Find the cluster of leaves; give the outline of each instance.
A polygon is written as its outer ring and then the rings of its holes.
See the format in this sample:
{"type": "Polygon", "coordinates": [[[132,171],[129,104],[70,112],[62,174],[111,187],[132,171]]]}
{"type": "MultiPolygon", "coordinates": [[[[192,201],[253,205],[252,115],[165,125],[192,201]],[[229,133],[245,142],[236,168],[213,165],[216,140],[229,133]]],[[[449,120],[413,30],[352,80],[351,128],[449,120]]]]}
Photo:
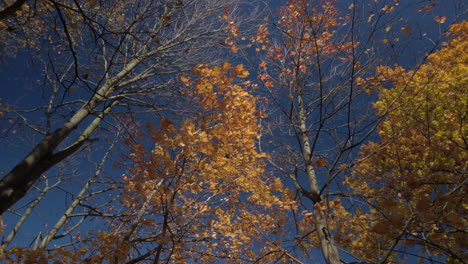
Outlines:
{"type": "MultiPolygon", "coordinates": [[[[263,73],[258,78],[269,88],[279,85],[290,87],[302,82],[313,82],[317,80],[308,80],[313,76],[323,57],[330,57],[338,55],[342,60],[349,60],[351,57],[350,52],[352,47],[358,44],[351,41],[345,41],[341,42],[336,40],[337,31],[344,22],[349,20],[349,16],[343,16],[336,7],[333,0],[319,1],[312,4],[305,0],[290,0],[284,7],[280,9],[280,18],[277,26],[283,36],[283,44],[276,43],[272,45],[268,37],[269,31],[265,24],[259,27],[257,36],[253,41],[259,45],[258,51],[267,51],[266,57],[270,62],[273,72],[269,73],[267,69],[268,62],[264,61],[259,66],[263,73]]],[[[345,39],[347,36],[339,36],[340,39],[345,39]]]]}
{"type": "Polygon", "coordinates": [[[20,50],[29,49],[33,54],[43,51],[44,47],[50,45],[52,49],[62,50],[70,45],[77,45],[76,41],[85,32],[87,28],[97,28],[104,29],[105,32],[95,32],[95,34],[119,34],[119,31],[128,26],[128,20],[125,20],[126,11],[131,9],[133,4],[129,1],[120,1],[117,3],[103,1],[91,0],[81,1],[78,6],[76,2],[67,0],[55,1],[17,1],[10,0],[2,2],[5,8],[1,11],[8,13],[0,18],[0,49],[3,53],[5,57],[15,57],[20,50]],[[19,8],[11,11],[7,10],[17,4],[19,8]]]}
{"type": "Polygon", "coordinates": [[[378,115],[386,115],[385,121],[378,128],[380,142],[370,142],[363,147],[361,155],[362,161],[354,170],[353,175],[345,180],[355,194],[361,196],[370,207],[367,209],[358,209],[353,219],[347,221],[340,232],[338,241],[348,242],[354,253],[361,255],[370,261],[398,261],[398,249],[412,247],[416,251],[425,251],[438,258],[447,258],[448,262],[461,263],[468,257],[466,253],[466,232],[468,207],[466,178],[467,142],[468,129],[467,120],[468,98],[466,97],[468,57],[464,51],[468,49],[468,21],[450,26],[451,38],[442,49],[428,56],[426,63],[416,70],[406,70],[396,64],[393,69],[389,67],[379,67],[375,76],[363,81],[362,85],[379,88],[379,99],[374,105],[378,115]],[[344,241],[348,234],[353,234],[353,240],[344,241]]]}
{"type": "MultiPolygon", "coordinates": [[[[414,71],[399,67],[376,66],[387,54],[374,58],[373,49],[397,52],[397,42],[413,34],[414,28],[407,20],[398,27],[388,21],[405,19],[396,17],[399,1],[372,1],[350,4],[335,0],[289,0],[280,8],[275,23],[266,17],[258,24],[256,36],[244,35],[229,0],[145,1],[56,0],[27,2],[6,0],[4,6],[22,2],[21,8],[0,19],[0,50],[12,57],[27,46],[48,55],[44,77],[48,104],[30,110],[12,111],[0,102],[0,117],[15,115],[34,131],[44,135],[44,139],[6,178],[27,180],[3,187],[2,199],[20,189],[25,193],[40,176],[47,180],[45,172],[93,141],[90,137],[95,130],[115,137],[115,142],[131,152],[118,167],[125,169],[125,176],[101,176],[107,153],[93,176],[73,199],[63,216],[43,239],[39,233],[31,247],[9,246],[22,223],[51,188],[40,189],[42,183],[34,185],[40,194],[25,210],[19,210],[20,222],[12,228],[0,225],[0,232],[11,231],[0,247],[0,257],[12,263],[116,263],[162,262],[171,263],[303,263],[315,257],[319,249],[327,263],[341,263],[348,257],[364,263],[408,262],[408,255],[430,262],[464,263],[466,258],[467,194],[466,170],[468,127],[466,123],[468,100],[466,96],[468,61],[468,22],[453,24],[444,36],[451,39],[439,50],[431,54],[414,71]],[[203,54],[227,47],[236,56],[256,50],[259,86],[247,78],[253,77],[243,64],[218,63],[202,64],[219,58],[203,54]],[[46,120],[43,126],[28,124],[29,114],[44,111],[46,120]],[[142,112],[153,113],[154,122],[141,129],[135,120],[149,120],[142,112]],[[252,93],[259,89],[269,97],[262,101],[252,93]],[[379,137],[377,142],[367,141],[376,131],[379,137]],[[100,223],[99,229],[92,228],[89,219],[100,223]],[[260,105],[271,113],[271,118],[258,109],[260,105]],[[71,244],[63,244],[63,237],[71,237],[71,244]],[[67,147],[68,135],[77,136],[67,147]],[[49,247],[50,241],[60,241],[56,247],[49,247]],[[370,47],[376,38],[381,47],[370,47]],[[357,160],[358,147],[366,141],[357,160]]],[[[435,4],[421,1],[418,12],[430,12],[435,4]]],[[[447,21],[446,16],[436,16],[434,20],[441,25],[447,21]]],[[[61,186],[65,193],[74,193],[61,186]]]]}
{"type": "MultiPolygon", "coordinates": [[[[0,20],[0,41],[1,45],[0,48],[4,55],[2,56],[14,56],[18,53],[18,48],[31,47],[36,47],[39,45],[38,41],[43,39],[40,36],[40,32],[44,31],[46,24],[42,18],[38,18],[36,14],[46,12],[51,6],[43,1],[38,1],[37,5],[33,8],[26,2],[22,4],[20,10],[12,10],[10,15],[0,20]],[[28,30],[28,28],[34,28],[34,30],[28,30]]],[[[3,2],[4,6],[2,12],[9,11],[5,8],[12,6],[16,1],[12,0],[3,2]]]]}
{"type": "MultiPolygon", "coordinates": [[[[264,115],[256,109],[256,98],[248,92],[249,82],[238,85],[233,83],[236,77],[245,78],[249,73],[240,65],[233,67],[227,62],[220,67],[199,66],[194,72],[195,79],[186,75],[180,77],[187,86],[196,85],[190,95],[199,103],[200,111],[196,116],[182,120],[176,126],[177,120],[163,119],[158,129],[149,123],[148,128],[151,137],[150,150],[142,143],[133,145],[131,169],[123,182],[119,217],[109,222],[109,227],[99,232],[90,242],[89,247],[82,247],[84,259],[70,259],[65,251],[59,251],[47,256],[48,259],[67,260],[68,263],[84,261],[89,263],[139,261],[148,259],[181,263],[191,260],[201,263],[217,263],[221,259],[232,259],[240,261],[253,261],[263,258],[263,262],[282,258],[273,241],[280,239],[286,211],[295,208],[291,193],[285,191],[281,181],[265,172],[265,154],[257,151],[255,142],[259,137],[260,126],[257,120],[264,115]]],[[[36,251],[24,252],[14,249],[9,259],[19,262],[29,259],[40,263],[44,256],[36,251]]]]}
{"type": "MultiPolygon", "coordinates": [[[[192,82],[196,84],[192,95],[202,109],[198,116],[182,121],[178,129],[170,120],[162,120],[159,130],[149,126],[154,146],[150,153],[146,152],[142,145],[137,146],[132,156],[137,166],[131,170],[132,177],[127,177],[124,195],[125,205],[137,212],[144,208],[152,213],[144,216],[143,223],[148,222],[148,228],[154,233],[154,226],[162,226],[161,237],[160,247],[173,247],[172,259],[184,262],[190,258],[203,263],[211,263],[214,255],[225,258],[254,260],[258,255],[254,252],[256,246],[260,245],[262,233],[280,232],[283,220],[281,211],[292,208],[288,193],[284,193],[282,183],[276,178],[268,177],[262,160],[266,155],[256,150],[255,141],[259,136],[260,125],[256,122],[263,115],[256,110],[256,99],[247,92],[248,81],[241,86],[233,84],[234,77],[246,78],[248,73],[241,64],[232,68],[228,62],[219,67],[199,66],[194,73],[201,77],[192,82]],[[144,220],[153,215],[153,221],[144,220]],[[276,217],[271,216],[272,211],[277,212],[276,217]],[[153,223],[161,219],[163,223],[153,223]]],[[[181,76],[187,86],[192,83],[190,77],[181,76]]],[[[269,245],[262,249],[268,253],[269,245]]]]}
{"type": "MultiPolygon", "coordinates": [[[[408,72],[399,66],[394,69],[384,66],[377,67],[375,77],[365,79],[361,77],[370,71],[360,64],[369,53],[365,46],[359,49],[359,41],[352,36],[358,32],[346,26],[356,22],[355,14],[344,15],[338,8],[335,1],[296,1],[290,0],[280,11],[281,18],[275,26],[282,36],[281,42],[271,41],[266,25],[261,25],[254,42],[258,44],[257,52],[266,51],[265,61],[259,64],[261,72],[258,76],[288,120],[278,125],[290,128],[289,135],[295,135],[299,144],[296,159],[292,157],[294,143],[285,142],[287,154],[277,155],[283,164],[281,169],[293,182],[297,190],[314,203],[313,209],[305,207],[302,220],[296,221],[300,234],[300,243],[307,252],[310,246],[322,250],[327,262],[333,263],[327,254],[323,241],[329,239],[320,236],[320,222],[316,215],[323,213],[327,219],[326,227],[334,232],[334,239],[339,246],[349,249],[354,258],[369,262],[405,261],[404,254],[421,251],[425,252],[417,255],[421,260],[442,259],[464,261],[466,245],[463,239],[466,233],[466,202],[464,198],[466,190],[466,100],[463,96],[466,85],[466,56],[460,56],[466,48],[466,23],[452,25],[451,30],[453,35],[447,46],[427,58],[428,63],[408,72]],[[359,100],[361,94],[368,100],[372,100],[372,92],[377,90],[381,96],[375,106],[377,117],[386,119],[377,129],[382,142],[370,143],[363,148],[362,161],[358,166],[353,166],[353,176],[345,178],[345,183],[351,186],[350,196],[363,198],[369,206],[361,204],[352,209],[355,202],[343,202],[338,198],[321,201],[314,194],[320,171],[326,166],[329,173],[324,175],[330,181],[350,167],[340,160],[355,142],[364,141],[368,135],[360,135],[358,131],[366,125],[352,108],[353,100],[359,100]],[[324,142],[338,141],[338,145],[329,156],[314,146],[329,133],[333,135],[324,142]],[[306,172],[310,188],[302,186],[300,171],[306,172]],[[283,99],[285,90],[289,92],[290,103],[283,99]],[[312,167],[311,161],[315,155],[320,156],[312,167]],[[344,134],[344,143],[339,143],[339,134],[344,134]],[[286,171],[289,166],[293,168],[291,172],[286,171]],[[412,176],[418,173],[420,180],[412,176]],[[327,161],[333,160],[329,168],[327,161]],[[388,90],[390,83],[394,88],[388,90]]],[[[380,19],[394,12],[399,3],[395,1],[390,5],[386,5],[368,17],[366,23],[371,23],[376,15],[380,19]]],[[[408,35],[412,33],[408,23],[398,33],[408,35]]],[[[444,23],[447,18],[435,17],[436,23],[444,23]]],[[[392,27],[388,25],[383,30],[388,33],[392,27]]],[[[347,8],[353,11],[357,7],[352,4],[347,8]]]]}

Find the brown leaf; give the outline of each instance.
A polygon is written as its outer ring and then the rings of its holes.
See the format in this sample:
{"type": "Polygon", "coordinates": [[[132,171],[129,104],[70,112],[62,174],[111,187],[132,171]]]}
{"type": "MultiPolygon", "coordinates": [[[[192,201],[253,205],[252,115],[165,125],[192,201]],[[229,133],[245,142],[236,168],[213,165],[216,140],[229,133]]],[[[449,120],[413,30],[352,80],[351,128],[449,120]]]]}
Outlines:
{"type": "Polygon", "coordinates": [[[389,227],[389,225],[387,223],[379,222],[373,226],[371,230],[376,233],[381,234],[388,234],[390,232],[389,227]]]}
{"type": "Polygon", "coordinates": [[[390,220],[393,225],[399,227],[403,227],[405,223],[405,216],[401,214],[395,214],[391,216],[390,220]]]}
{"type": "Polygon", "coordinates": [[[174,123],[170,120],[168,119],[163,119],[162,121],[161,119],[160,126],[162,129],[166,129],[171,125],[174,123]]]}
{"type": "Polygon", "coordinates": [[[429,211],[430,207],[430,203],[427,197],[423,197],[423,198],[417,201],[416,206],[416,210],[420,213],[425,213],[429,211]]]}
{"type": "Polygon", "coordinates": [[[396,204],[396,203],[394,198],[392,197],[388,197],[384,199],[383,198],[382,205],[387,209],[391,208],[397,205],[396,204]]]}
{"type": "Polygon", "coordinates": [[[318,159],[316,162],[316,167],[318,168],[325,167],[327,165],[327,161],[323,159],[318,159]]]}

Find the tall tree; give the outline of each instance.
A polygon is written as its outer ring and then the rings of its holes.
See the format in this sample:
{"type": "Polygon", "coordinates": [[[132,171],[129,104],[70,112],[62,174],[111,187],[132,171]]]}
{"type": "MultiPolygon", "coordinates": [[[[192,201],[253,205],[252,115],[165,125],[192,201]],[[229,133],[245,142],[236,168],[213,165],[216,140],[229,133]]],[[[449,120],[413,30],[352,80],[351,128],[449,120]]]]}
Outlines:
{"type": "Polygon", "coordinates": [[[233,67],[227,62],[220,67],[198,66],[193,80],[185,74],[181,78],[188,86],[195,85],[192,95],[200,107],[198,113],[181,120],[163,119],[158,128],[148,125],[151,140],[149,151],[143,142],[131,145],[132,152],[129,173],[123,177],[122,193],[114,209],[106,210],[111,220],[89,239],[77,237],[73,248],[81,254],[74,254],[66,248],[44,251],[46,244],[31,250],[13,248],[6,252],[8,261],[43,263],[46,259],[69,263],[139,263],[145,261],[158,262],[175,262],[218,263],[224,259],[236,262],[274,261],[286,255],[271,243],[264,243],[265,237],[279,239],[285,211],[294,207],[294,202],[284,188],[280,180],[265,173],[265,154],[257,151],[255,142],[259,136],[260,126],[257,121],[263,114],[256,110],[256,99],[248,91],[250,84],[237,85],[233,83],[234,79],[247,77],[248,73],[241,64],[233,67]]]}
{"type": "MultiPolygon", "coordinates": [[[[44,104],[31,109],[10,106],[9,120],[17,120],[32,131],[44,136],[19,163],[0,180],[0,213],[4,212],[25,195],[43,173],[80,149],[84,144],[92,142],[91,135],[105,122],[119,123],[118,115],[144,110],[161,111],[176,97],[179,91],[171,89],[174,73],[186,71],[208,59],[202,54],[221,49],[219,43],[224,41],[236,24],[226,19],[234,16],[231,10],[236,10],[236,1],[150,1],[142,0],[113,2],[105,1],[52,1],[40,2],[41,10],[35,10],[41,21],[36,30],[29,30],[42,36],[47,42],[41,43],[39,55],[44,65],[42,95],[45,99],[44,104]],[[36,118],[38,114],[43,114],[41,118],[36,118]]],[[[176,105],[172,103],[171,108],[176,109],[176,105]]],[[[211,62],[217,58],[210,58],[211,62]]]]}
{"type": "MultiPolygon", "coordinates": [[[[465,193],[464,170],[465,154],[455,151],[464,147],[464,101],[457,101],[457,111],[447,103],[463,93],[454,86],[463,87],[464,58],[448,51],[466,49],[464,26],[452,26],[454,37],[444,49],[430,56],[439,46],[440,35],[446,26],[460,18],[437,14],[437,1],[377,1],[289,0],[259,23],[256,36],[243,35],[243,20],[235,15],[251,15],[240,7],[256,6],[256,2],[233,5],[233,1],[66,1],[36,1],[0,22],[0,27],[14,26],[22,30],[0,32],[0,37],[27,46],[41,66],[42,83],[30,87],[47,101],[33,109],[21,109],[7,100],[2,101],[4,140],[15,140],[15,130],[24,138],[24,131],[55,139],[62,128],[82,112],[82,121],[49,153],[34,168],[48,167],[28,192],[28,197],[3,214],[6,226],[0,222],[0,232],[5,232],[1,242],[1,257],[11,262],[122,263],[198,262],[203,263],[369,263],[410,262],[415,255],[428,262],[463,262],[466,245],[461,239],[465,226],[463,199],[453,195],[465,193]],[[424,30],[427,19],[439,27],[441,32],[424,30]],[[397,62],[410,70],[376,65],[392,65],[397,62]],[[232,54],[236,67],[223,61],[232,54]],[[356,159],[364,142],[363,155],[356,159]],[[445,82],[450,88],[438,89],[445,82]]],[[[455,1],[457,13],[464,9],[455,1]]],[[[11,47],[11,41],[0,48],[11,47]]],[[[19,51],[16,60],[24,57],[19,51]]]]}
{"type": "Polygon", "coordinates": [[[387,112],[385,120],[378,128],[380,140],[366,144],[361,154],[362,161],[356,166],[353,176],[346,179],[346,183],[350,185],[355,193],[362,196],[371,209],[361,209],[354,219],[343,226],[342,235],[349,233],[356,234],[357,239],[350,244],[353,251],[369,261],[382,263],[399,261],[405,253],[410,253],[424,261],[444,261],[448,263],[465,263],[468,256],[466,251],[467,201],[467,179],[466,174],[468,155],[468,127],[467,122],[468,100],[466,96],[468,57],[463,51],[468,48],[468,21],[450,26],[450,39],[441,50],[429,55],[427,62],[417,70],[406,70],[400,66],[388,67],[379,67],[375,76],[362,81],[362,85],[378,87],[379,99],[374,105],[379,116],[387,112]]]}
{"type": "MultiPolygon", "coordinates": [[[[320,1],[290,0],[280,9],[277,19],[259,26],[257,35],[254,39],[256,50],[263,61],[258,63],[259,77],[270,104],[267,108],[269,115],[261,146],[272,153],[271,164],[291,182],[297,193],[300,216],[293,215],[291,225],[296,227],[295,245],[303,253],[313,254],[320,249],[326,263],[341,263],[347,257],[365,261],[361,254],[350,255],[347,249],[356,234],[360,232],[357,228],[347,234],[341,231],[354,212],[348,207],[354,204],[355,193],[347,191],[342,183],[344,175],[355,166],[355,159],[360,145],[374,135],[378,124],[385,116],[385,105],[380,116],[373,115],[370,103],[376,99],[368,89],[378,89],[377,84],[367,86],[357,85],[381,63],[392,63],[402,60],[406,63],[415,57],[399,57],[407,52],[406,47],[415,41],[411,35],[411,20],[400,15],[404,12],[424,13],[435,5],[408,6],[400,7],[400,1],[386,2],[373,1],[367,3],[355,1],[345,4],[339,1],[327,0],[320,1]]],[[[433,24],[444,23],[447,18],[437,16],[433,24]]],[[[428,53],[436,50],[437,42],[427,46],[428,53]]],[[[425,58],[422,54],[414,63],[420,63],[425,58]]],[[[362,251],[366,252],[366,246],[360,243],[362,251]]]]}
{"type": "Polygon", "coordinates": [[[279,35],[279,40],[269,38],[266,26],[259,28],[259,33],[255,41],[258,45],[257,51],[265,53],[264,61],[259,65],[261,71],[259,78],[271,95],[273,111],[271,115],[277,119],[269,124],[268,128],[271,132],[271,141],[279,151],[275,151],[271,163],[292,181],[301,201],[304,218],[295,224],[299,227],[295,242],[302,245],[312,244],[316,248],[320,249],[327,263],[341,263],[338,247],[334,240],[331,222],[332,213],[330,208],[341,205],[338,199],[333,201],[323,194],[333,179],[332,175],[341,162],[342,155],[356,142],[351,138],[356,136],[355,128],[359,120],[350,111],[347,116],[345,111],[350,110],[352,101],[362,92],[352,85],[348,86],[359,71],[357,58],[354,51],[357,45],[353,36],[344,25],[353,23],[352,18],[340,12],[333,1],[301,1],[289,1],[281,8],[279,21],[274,25],[279,35]],[[332,161],[328,176],[324,170],[328,161],[332,161]],[[326,143],[335,144],[335,148],[328,146],[326,151],[322,144],[326,143]],[[346,32],[344,36],[338,35],[337,31],[346,32]],[[341,127],[336,125],[343,120],[345,124],[341,127]],[[341,71],[340,75],[335,74],[341,71]]]}

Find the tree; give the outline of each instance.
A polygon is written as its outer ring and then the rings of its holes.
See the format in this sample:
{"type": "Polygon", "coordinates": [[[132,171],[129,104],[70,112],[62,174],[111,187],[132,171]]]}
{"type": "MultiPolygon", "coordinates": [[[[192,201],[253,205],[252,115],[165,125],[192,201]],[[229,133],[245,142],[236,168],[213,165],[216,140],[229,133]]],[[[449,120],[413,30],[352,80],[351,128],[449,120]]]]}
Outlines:
{"type": "Polygon", "coordinates": [[[146,150],[145,143],[131,144],[132,153],[129,174],[123,177],[121,196],[114,208],[106,210],[112,220],[89,240],[78,238],[73,247],[81,254],[74,254],[65,248],[48,251],[42,246],[32,250],[12,249],[7,252],[7,260],[17,262],[28,261],[38,263],[49,260],[71,263],[138,263],[143,261],[162,262],[179,262],[194,261],[198,263],[217,263],[224,258],[238,262],[279,259],[285,254],[270,244],[261,245],[266,233],[271,240],[273,232],[282,233],[281,229],[284,211],[295,206],[280,180],[265,173],[264,153],[259,153],[255,146],[260,128],[258,121],[263,114],[256,110],[256,99],[248,93],[249,81],[239,86],[233,83],[236,77],[245,78],[248,74],[241,64],[233,67],[228,63],[223,63],[222,67],[199,66],[195,72],[195,81],[186,75],[180,76],[187,86],[195,85],[192,95],[200,107],[198,114],[182,120],[163,119],[158,129],[149,123],[148,128],[151,138],[150,149],[146,150]]]}
{"type": "MultiPolygon", "coordinates": [[[[10,114],[7,118],[18,121],[33,132],[42,135],[43,139],[9,172],[0,181],[0,213],[4,212],[25,195],[43,173],[78,151],[84,145],[97,140],[91,137],[97,129],[101,128],[103,122],[123,122],[119,116],[143,109],[159,112],[176,97],[179,91],[168,89],[175,82],[171,80],[175,73],[186,71],[207,60],[201,54],[209,51],[213,53],[231,32],[232,28],[236,24],[227,21],[233,14],[229,9],[235,10],[235,2],[229,1],[145,1],[128,1],[130,2],[86,1],[79,5],[76,1],[49,1],[39,5],[45,9],[36,10],[41,16],[41,27],[37,30],[28,31],[42,36],[47,35],[47,42],[41,45],[44,67],[44,84],[45,104],[31,109],[24,109],[8,106],[10,114]],[[43,118],[37,121],[37,113],[44,113],[43,118]],[[60,21],[55,23],[47,21],[60,21]]],[[[19,40],[28,43],[29,38],[19,40]]],[[[176,109],[176,104],[172,103],[171,108],[176,109]]],[[[29,6],[24,3],[24,9],[29,6]]]]}
{"type": "Polygon", "coordinates": [[[356,194],[361,195],[371,210],[361,209],[347,229],[342,230],[343,235],[347,233],[357,234],[357,239],[350,244],[354,253],[364,256],[369,261],[382,263],[398,261],[402,254],[413,252],[419,259],[433,261],[445,261],[449,263],[464,263],[468,256],[466,252],[467,200],[466,170],[468,154],[467,136],[468,132],[467,117],[468,101],[465,94],[468,81],[466,74],[468,58],[464,52],[468,47],[467,35],[468,22],[451,25],[450,40],[438,51],[428,56],[426,63],[417,70],[406,70],[400,66],[378,68],[375,76],[362,80],[362,84],[377,88],[379,92],[379,99],[374,105],[378,115],[386,114],[385,121],[380,124],[378,130],[380,141],[370,142],[362,148],[361,161],[355,168],[353,175],[345,180],[356,194]]]}
{"type": "MultiPolygon", "coordinates": [[[[42,36],[50,29],[59,32],[50,38],[36,38],[41,42],[34,57],[44,66],[42,91],[47,102],[32,110],[22,110],[8,102],[2,101],[6,130],[4,139],[14,139],[14,129],[57,136],[56,130],[81,111],[84,118],[42,162],[65,158],[41,172],[26,198],[3,214],[6,224],[0,226],[5,235],[1,243],[2,257],[11,262],[122,263],[198,262],[203,263],[303,263],[333,263],[412,262],[415,255],[428,262],[463,262],[465,246],[462,241],[464,208],[456,207],[465,200],[446,201],[452,194],[465,192],[463,177],[465,155],[447,148],[444,153],[458,158],[441,162],[459,166],[453,171],[439,165],[442,171],[419,164],[407,166],[408,171],[417,165],[423,172],[447,175],[446,182],[428,181],[423,173],[413,187],[418,198],[409,197],[395,179],[411,179],[409,172],[400,177],[398,165],[427,159],[427,152],[437,143],[443,150],[444,134],[463,149],[463,101],[456,112],[449,111],[450,91],[440,111],[436,99],[443,99],[433,81],[462,85],[464,64],[445,48],[430,56],[439,46],[446,25],[461,18],[439,15],[435,1],[364,1],[358,2],[289,0],[257,24],[256,35],[243,34],[246,26],[238,14],[251,16],[230,1],[119,1],[89,1],[41,1],[31,14],[45,14],[31,17],[21,12],[5,20],[8,26],[24,19],[28,23],[36,19],[46,26],[31,32],[42,36]],[[429,18],[442,32],[427,31],[421,26],[429,18]],[[443,61],[443,70],[431,72],[429,64],[443,61]],[[431,142],[407,149],[414,138],[431,142]],[[436,118],[447,113],[460,126],[436,118]],[[40,213],[43,226],[30,217],[40,213]],[[95,102],[95,110],[78,107],[95,102]],[[34,229],[32,237],[24,237],[31,225],[34,229]],[[442,230],[453,232],[446,236],[438,233],[442,230]],[[402,67],[385,67],[399,62],[402,67]],[[428,212],[427,206],[440,213],[428,212]],[[450,63],[441,57],[451,57],[450,63]]],[[[463,29],[454,27],[459,44],[448,42],[459,52],[465,49],[463,29]]]]}
{"type": "Polygon", "coordinates": [[[332,181],[345,154],[359,141],[356,129],[361,121],[351,109],[351,103],[363,92],[352,85],[354,79],[361,70],[356,53],[357,42],[352,33],[342,27],[354,23],[353,18],[342,13],[335,5],[334,1],[289,1],[281,10],[278,24],[274,24],[280,35],[279,40],[271,40],[267,30],[260,28],[256,41],[258,45],[257,52],[265,51],[264,61],[259,65],[261,72],[259,76],[273,101],[273,115],[280,116],[280,123],[273,122],[268,125],[271,132],[270,143],[274,142],[280,151],[274,154],[274,159],[270,162],[293,183],[301,204],[302,218],[296,218],[298,228],[296,236],[296,243],[321,249],[326,263],[341,263],[338,247],[333,237],[332,219],[342,206],[339,199],[330,199],[325,193],[332,181]],[[336,148],[328,147],[325,153],[322,143],[336,144],[336,148]],[[328,161],[332,161],[328,173],[324,171],[328,161]],[[338,36],[337,31],[348,32],[338,36]],[[340,127],[337,123],[343,123],[343,119],[346,123],[340,127]],[[337,72],[341,72],[340,76],[335,76],[337,72]]]}
{"type": "MultiPolygon", "coordinates": [[[[369,244],[357,242],[355,238],[364,229],[352,225],[350,220],[362,215],[362,206],[355,205],[355,198],[359,192],[347,191],[342,182],[345,176],[356,164],[355,158],[360,145],[373,136],[380,122],[385,119],[389,105],[382,106],[379,116],[373,115],[370,104],[374,99],[370,90],[380,88],[376,83],[363,86],[361,82],[378,64],[401,60],[399,53],[406,54],[401,42],[411,43],[411,23],[393,13],[399,14],[399,0],[392,3],[360,3],[354,2],[344,7],[339,1],[320,1],[290,0],[282,7],[277,21],[259,26],[257,38],[253,39],[263,61],[258,64],[259,78],[268,94],[271,104],[268,112],[270,116],[262,143],[263,149],[271,149],[273,153],[270,163],[290,181],[294,187],[300,208],[297,216],[291,217],[291,226],[296,226],[295,239],[297,251],[313,253],[315,249],[320,249],[326,263],[341,263],[346,257],[365,262],[367,258],[369,244]],[[353,254],[347,250],[352,243],[357,243],[355,247],[362,250],[353,254]],[[392,31],[393,26],[398,28],[397,32],[392,31]],[[404,21],[400,28],[398,21],[404,21]]],[[[435,17],[437,23],[444,23],[446,18],[435,17]]],[[[427,51],[431,52],[438,46],[436,41],[427,51]]],[[[386,262],[386,257],[371,260],[386,262]]],[[[422,13],[430,7],[418,7],[422,13]]],[[[401,86],[410,79],[401,79],[401,86]]],[[[386,247],[384,255],[389,252],[386,247]]]]}

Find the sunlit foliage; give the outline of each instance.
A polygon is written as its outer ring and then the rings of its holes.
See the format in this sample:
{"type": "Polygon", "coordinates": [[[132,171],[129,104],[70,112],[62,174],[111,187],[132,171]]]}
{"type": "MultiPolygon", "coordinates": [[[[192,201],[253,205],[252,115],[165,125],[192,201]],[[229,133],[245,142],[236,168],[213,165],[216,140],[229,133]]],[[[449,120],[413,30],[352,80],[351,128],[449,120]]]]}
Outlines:
{"type": "Polygon", "coordinates": [[[465,51],[468,49],[468,22],[451,25],[450,39],[442,49],[428,56],[426,63],[414,70],[407,70],[397,65],[393,67],[379,67],[375,75],[362,83],[379,89],[379,99],[374,105],[378,115],[385,115],[385,120],[378,128],[380,142],[370,142],[362,148],[361,163],[355,167],[354,175],[344,181],[352,188],[355,195],[360,195],[369,206],[357,210],[355,218],[349,221],[338,236],[343,241],[350,237],[347,241],[354,252],[363,256],[370,261],[382,261],[382,259],[397,261],[401,252],[413,252],[425,259],[445,260],[450,263],[461,263],[467,258],[466,227],[468,223],[466,217],[468,210],[466,175],[468,152],[467,138],[468,134],[467,116],[468,100],[466,93],[468,85],[468,57],[465,51]]]}

